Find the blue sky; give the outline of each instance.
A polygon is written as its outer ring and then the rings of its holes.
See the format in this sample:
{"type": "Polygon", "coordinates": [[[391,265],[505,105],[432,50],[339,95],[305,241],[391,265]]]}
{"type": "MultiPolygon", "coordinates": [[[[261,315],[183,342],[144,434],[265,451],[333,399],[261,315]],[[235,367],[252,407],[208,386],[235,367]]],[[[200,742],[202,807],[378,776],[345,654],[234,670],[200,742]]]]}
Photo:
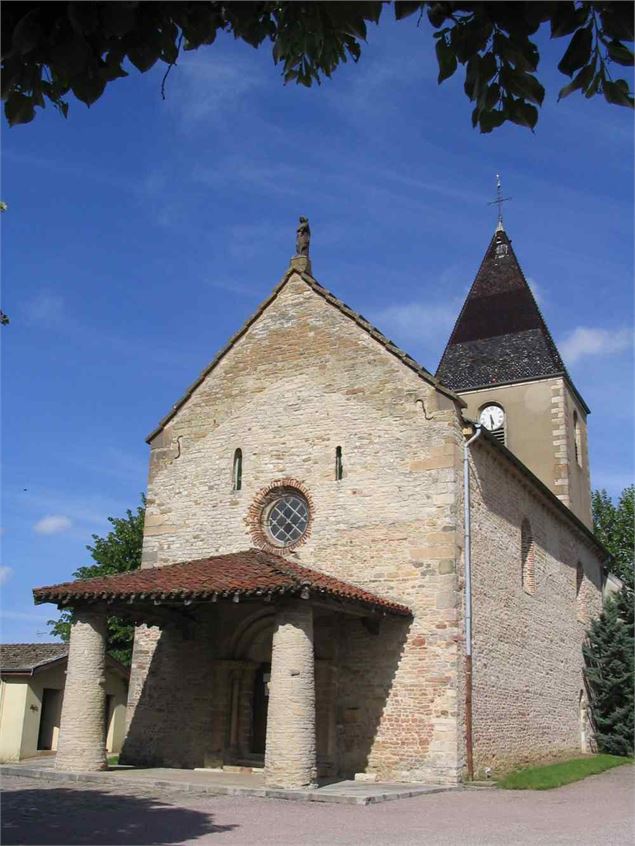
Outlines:
{"type": "Polygon", "coordinates": [[[460,75],[438,87],[430,32],[413,18],[394,24],[387,14],[379,29],[372,29],[361,63],[342,67],[330,82],[310,90],[283,86],[268,47],[258,51],[223,36],[210,48],[188,54],[169,78],[167,102],[160,100],[161,68],[117,82],[91,110],[73,101],[67,122],[49,108],[32,124],[4,130],[2,197],[10,206],[3,218],[3,307],[12,321],[3,331],[3,640],[50,640],[45,622],[56,609],[32,606],[31,587],[67,579],[78,566],[91,562],[85,548],[92,534],[108,531],[107,517],[137,506],[146,481],[147,435],[218,350],[269,293],[289,264],[298,214],[311,218],[313,274],[327,287],[374,323],[432,371],[495,227],[495,173],[502,173],[505,194],[514,198],[505,208],[505,226],[576,384],[592,410],[589,425],[593,484],[615,494],[632,481],[633,125],[629,111],[573,96],[557,105],[556,92],[565,81],[554,69],[563,44],[544,43],[543,65],[549,93],[535,134],[511,125],[485,137],[472,130],[460,75]]]}

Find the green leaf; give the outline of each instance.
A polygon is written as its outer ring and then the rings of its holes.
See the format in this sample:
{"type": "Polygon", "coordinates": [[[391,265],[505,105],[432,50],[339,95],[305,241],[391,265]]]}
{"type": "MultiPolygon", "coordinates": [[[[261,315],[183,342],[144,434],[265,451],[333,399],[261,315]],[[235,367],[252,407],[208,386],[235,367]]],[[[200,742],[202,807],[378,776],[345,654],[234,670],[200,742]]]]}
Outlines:
{"type": "Polygon", "coordinates": [[[533,130],[538,120],[538,111],[534,106],[517,99],[511,101],[510,108],[509,119],[516,124],[527,127],[533,130]]]}
{"type": "Polygon", "coordinates": [[[505,119],[505,116],[503,112],[499,110],[484,110],[480,112],[479,121],[479,128],[481,133],[486,134],[490,133],[494,129],[502,125],[505,119]]]}
{"type": "Polygon", "coordinates": [[[558,65],[559,70],[569,76],[572,76],[575,70],[587,64],[591,56],[592,42],[592,30],[588,27],[576,31],[563,57],[558,65]]]}
{"type": "Polygon", "coordinates": [[[99,17],[98,4],[93,2],[68,2],[67,9],[68,18],[75,31],[81,34],[90,34],[96,29],[99,23],[99,17]]]}
{"type": "Polygon", "coordinates": [[[496,82],[488,87],[485,102],[485,110],[490,111],[496,106],[500,98],[500,87],[496,82]]]}
{"type": "Polygon", "coordinates": [[[477,98],[478,78],[480,62],[480,57],[478,54],[471,57],[467,62],[464,89],[466,94],[471,101],[477,98]]]}
{"type": "MultiPolygon", "coordinates": [[[[595,65],[593,64],[589,64],[580,71],[569,84],[561,89],[558,96],[558,100],[563,99],[576,90],[586,90],[587,86],[591,83],[594,77],[595,65]]],[[[600,76],[598,74],[595,79],[596,79],[599,87],[600,76]]]]}
{"type": "Polygon", "coordinates": [[[633,97],[628,94],[628,86],[625,80],[620,80],[613,82],[608,80],[604,82],[603,89],[604,96],[607,102],[614,104],[633,108],[634,102],[633,97]],[[624,83],[622,86],[618,83],[624,83]]]}
{"type": "Polygon", "coordinates": [[[104,79],[97,75],[87,75],[83,74],[71,80],[71,89],[76,97],[88,106],[95,102],[103,93],[106,83],[104,79]]]}
{"type": "Polygon", "coordinates": [[[140,46],[129,48],[127,52],[128,57],[134,66],[141,72],[145,72],[151,68],[156,62],[159,56],[159,52],[152,47],[147,45],[140,45],[140,46]]]}
{"type": "Polygon", "coordinates": [[[457,68],[457,60],[453,51],[447,43],[442,39],[436,42],[435,48],[439,69],[438,82],[439,84],[446,79],[453,75],[457,68]]]}
{"type": "Polygon", "coordinates": [[[411,15],[424,5],[422,2],[401,2],[399,1],[394,3],[395,11],[395,19],[400,20],[411,15]]]}
{"type": "Polygon", "coordinates": [[[544,87],[540,84],[536,77],[525,73],[513,74],[513,93],[518,95],[531,102],[541,105],[544,99],[545,91],[544,87]]]}
{"type": "Polygon", "coordinates": [[[13,92],[9,97],[5,103],[5,115],[10,126],[27,123],[33,120],[35,113],[34,105],[31,98],[18,92],[13,92]]]}
{"type": "Polygon", "coordinates": [[[100,13],[103,30],[106,37],[115,36],[121,36],[125,35],[134,29],[136,21],[137,11],[139,4],[127,2],[110,2],[100,4],[100,13]]]}
{"type": "Polygon", "coordinates": [[[632,66],[635,61],[635,55],[629,48],[618,41],[614,40],[607,45],[608,52],[611,59],[621,65],[628,66],[632,66]]]}
{"type": "Polygon", "coordinates": [[[31,51],[38,43],[42,34],[41,26],[39,21],[40,11],[38,6],[27,13],[24,17],[20,19],[13,31],[12,46],[19,54],[23,55],[31,51]]]}
{"type": "Polygon", "coordinates": [[[551,38],[557,38],[571,33],[586,22],[588,12],[583,8],[576,9],[574,2],[557,2],[553,4],[553,11],[551,17],[551,38]]]}

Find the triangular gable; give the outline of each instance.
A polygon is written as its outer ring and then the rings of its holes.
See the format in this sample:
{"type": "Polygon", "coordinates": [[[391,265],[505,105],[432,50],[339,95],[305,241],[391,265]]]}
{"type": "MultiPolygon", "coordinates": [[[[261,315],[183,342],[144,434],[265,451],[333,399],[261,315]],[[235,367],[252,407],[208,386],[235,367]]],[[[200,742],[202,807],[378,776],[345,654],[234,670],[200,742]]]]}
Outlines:
{"type": "Polygon", "coordinates": [[[181,398],[175,403],[171,410],[148,436],[146,442],[151,442],[193,394],[211,372],[275,300],[293,275],[298,275],[308,287],[344,315],[353,321],[383,347],[419,376],[462,407],[466,404],[449,388],[441,384],[430,372],[397,346],[394,342],[387,338],[362,315],[356,312],[336,297],[316,280],[309,272],[300,270],[292,265],[288,270],[267,299],[263,301],[256,311],[230,339],[198,377],[188,388],[181,398]]]}

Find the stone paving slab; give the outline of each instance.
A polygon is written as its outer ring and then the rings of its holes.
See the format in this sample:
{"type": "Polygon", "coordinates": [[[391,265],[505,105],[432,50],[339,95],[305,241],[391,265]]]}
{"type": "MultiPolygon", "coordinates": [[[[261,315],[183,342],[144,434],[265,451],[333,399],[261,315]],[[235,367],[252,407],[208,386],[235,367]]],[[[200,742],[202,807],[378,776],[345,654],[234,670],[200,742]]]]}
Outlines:
{"type": "Polygon", "coordinates": [[[324,785],[313,789],[297,790],[286,790],[265,788],[262,774],[249,774],[210,772],[163,768],[144,769],[131,767],[114,767],[102,772],[61,772],[54,769],[51,764],[38,762],[22,762],[0,766],[0,774],[68,783],[85,782],[110,785],[121,789],[129,786],[206,794],[266,798],[354,805],[366,805],[459,789],[453,786],[429,785],[406,783],[363,783],[347,780],[324,785]]]}

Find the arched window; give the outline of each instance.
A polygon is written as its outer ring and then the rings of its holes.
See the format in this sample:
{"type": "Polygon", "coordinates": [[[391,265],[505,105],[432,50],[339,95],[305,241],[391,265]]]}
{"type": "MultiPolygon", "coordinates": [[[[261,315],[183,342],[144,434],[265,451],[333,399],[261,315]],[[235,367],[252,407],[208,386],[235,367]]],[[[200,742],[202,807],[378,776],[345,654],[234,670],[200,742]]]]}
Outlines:
{"type": "Polygon", "coordinates": [[[335,454],[335,480],[338,481],[343,478],[343,469],[342,450],[342,446],[337,446],[335,454]]]}
{"type": "Polygon", "coordinates": [[[529,594],[534,594],[535,590],[535,546],[529,521],[526,519],[522,521],[521,530],[521,576],[523,589],[529,594]]]}
{"type": "Polygon", "coordinates": [[[586,622],[586,600],[584,586],[584,569],[582,564],[579,560],[576,565],[576,616],[578,621],[582,622],[586,622]]]}
{"type": "Polygon", "coordinates": [[[237,448],[234,454],[232,479],[233,481],[233,491],[239,491],[242,487],[242,449],[237,448]]]}
{"type": "Polygon", "coordinates": [[[582,464],[581,432],[581,430],[577,412],[574,409],[573,416],[574,442],[574,449],[576,461],[580,467],[582,464]]]}

